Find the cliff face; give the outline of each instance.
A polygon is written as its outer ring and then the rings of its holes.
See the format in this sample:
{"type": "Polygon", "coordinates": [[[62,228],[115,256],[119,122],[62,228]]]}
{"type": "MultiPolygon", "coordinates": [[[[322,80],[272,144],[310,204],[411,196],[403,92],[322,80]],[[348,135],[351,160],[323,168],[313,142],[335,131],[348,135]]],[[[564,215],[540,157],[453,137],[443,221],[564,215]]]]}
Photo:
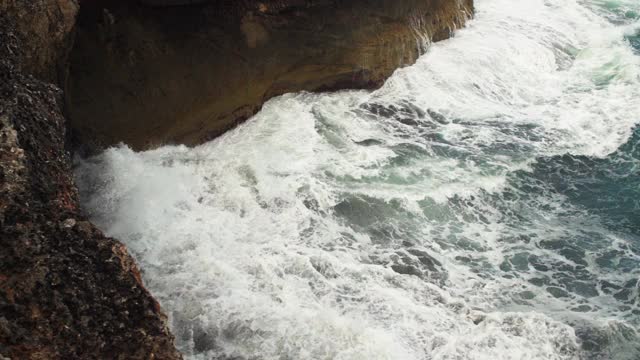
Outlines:
{"type": "Polygon", "coordinates": [[[332,90],[347,88],[376,88],[397,68],[414,62],[419,54],[419,43],[428,39],[439,40],[449,37],[454,29],[461,26],[473,10],[472,0],[275,0],[269,1],[143,0],[144,5],[130,1],[95,1],[81,10],[76,45],[72,54],[67,103],[73,130],[80,142],[99,147],[123,141],[139,150],[167,143],[197,144],[213,138],[254,114],[268,98],[288,92],[332,90]]]}
{"type": "Polygon", "coordinates": [[[78,205],[77,190],[73,182],[69,154],[65,149],[67,122],[62,114],[66,104],[76,142],[103,147],[123,140],[139,149],[167,142],[197,143],[210,139],[255,113],[266,99],[289,91],[376,87],[396,68],[413,62],[419,53],[417,44],[425,32],[434,40],[446,38],[472,12],[472,0],[234,0],[83,0],[80,6],[76,0],[0,0],[0,250],[0,359],[85,359],[89,358],[150,359],[179,359],[163,313],[142,283],[138,269],[122,243],[106,237],[83,217],[78,205]],[[72,52],[70,77],[68,56],[77,27],[77,44],[72,52]],[[66,95],[58,88],[66,83],[66,95]]]}
{"type": "Polygon", "coordinates": [[[64,64],[78,5],[70,0],[49,0],[43,1],[18,0],[0,3],[0,330],[0,358],[21,359],[157,358],[180,359],[159,306],[142,285],[139,272],[124,246],[115,240],[108,238],[83,218],[78,208],[77,191],[73,182],[69,156],[64,147],[65,135],[65,121],[61,111],[62,93],[56,86],[45,81],[57,81],[64,73],[64,64]]]}

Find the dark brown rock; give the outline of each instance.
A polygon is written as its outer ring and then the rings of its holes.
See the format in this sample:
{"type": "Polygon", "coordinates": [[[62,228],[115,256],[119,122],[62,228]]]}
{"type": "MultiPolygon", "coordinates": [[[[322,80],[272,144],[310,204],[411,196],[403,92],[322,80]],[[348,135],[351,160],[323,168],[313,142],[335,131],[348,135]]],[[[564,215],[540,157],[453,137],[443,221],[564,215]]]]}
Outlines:
{"type": "Polygon", "coordinates": [[[100,147],[123,141],[137,149],[148,148],[167,143],[197,144],[213,138],[257,112],[266,100],[286,92],[334,90],[348,88],[376,88],[397,68],[414,62],[419,54],[418,42],[422,33],[435,41],[450,37],[453,29],[461,26],[473,10],[472,0],[272,0],[206,1],[200,5],[176,6],[190,1],[182,0],[141,0],[153,8],[134,1],[95,1],[81,9],[76,47],[72,53],[67,102],[72,128],[79,142],[100,147]]]}
{"type": "Polygon", "coordinates": [[[74,16],[63,9],[74,9],[74,1],[24,1],[2,2],[0,19],[0,358],[27,359],[179,359],[164,316],[157,303],[142,285],[140,274],[126,248],[114,239],[107,238],[83,218],[78,209],[77,191],[73,181],[69,156],[65,149],[65,120],[61,114],[62,93],[56,86],[34,78],[56,80],[59,66],[63,63],[69,37],[65,32],[72,28],[74,16]],[[26,21],[31,21],[34,28],[30,30],[26,21]]]}
{"type": "MultiPolygon", "coordinates": [[[[198,143],[214,137],[255,113],[267,99],[285,92],[304,90],[313,91],[376,87],[398,67],[412,63],[419,54],[416,34],[426,33],[434,40],[444,39],[471,14],[473,0],[236,0],[81,0],[82,15],[76,24],[77,0],[0,0],[0,359],[180,359],[161,308],[144,287],[136,264],[121,242],[106,237],[86,219],[80,211],[69,158],[65,146],[67,125],[62,113],[64,103],[73,118],[73,129],[79,141],[102,146],[124,141],[140,149],[168,142],[198,143]],[[73,28],[80,28],[73,56],[71,79],[67,80],[67,56],[73,42],[73,28]],[[66,84],[71,94],[65,98],[55,84],[66,84]]],[[[426,254],[416,252],[406,256],[396,271],[423,274],[422,267],[434,272],[438,262],[426,254]]]]}
{"type": "MultiPolygon", "coordinates": [[[[0,15],[11,20],[12,24],[10,32],[12,36],[18,40],[20,45],[6,51],[18,59],[15,63],[20,69],[41,79],[59,84],[63,82],[67,66],[66,62],[67,54],[71,47],[76,16],[79,8],[78,0],[41,0],[37,1],[19,0],[0,0],[0,15]]],[[[10,43],[3,43],[2,46],[8,46],[10,43]]]]}

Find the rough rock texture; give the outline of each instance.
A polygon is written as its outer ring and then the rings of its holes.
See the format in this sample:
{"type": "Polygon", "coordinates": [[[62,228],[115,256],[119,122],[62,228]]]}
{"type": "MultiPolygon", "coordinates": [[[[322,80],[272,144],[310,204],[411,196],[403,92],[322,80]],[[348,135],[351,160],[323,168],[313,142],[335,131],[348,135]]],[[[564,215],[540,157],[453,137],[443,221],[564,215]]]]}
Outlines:
{"type": "MultiPolygon", "coordinates": [[[[26,73],[30,73],[41,79],[59,84],[63,83],[67,66],[66,62],[67,54],[72,44],[72,32],[79,7],[77,0],[0,0],[0,15],[12,22],[12,33],[19,41],[19,47],[1,50],[7,51],[18,60],[14,64],[26,73]]],[[[2,46],[7,46],[11,43],[2,43],[2,46]]]]}
{"type": "Polygon", "coordinates": [[[139,271],[124,246],[115,240],[107,238],[79,214],[76,188],[73,183],[69,154],[64,150],[65,120],[61,114],[62,93],[56,86],[42,80],[57,80],[64,71],[64,60],[77,7],[75,1],[53,0],[0,0],[0,359],[178,359],[164,316],[157,303],[142,285],[139,271]]]}
{"type": "Polygon", "coordinates": [[[142,0],[138,2],[120,0],[102,1],[95,0],[83,6],[80,15],[77,42],[71,57],[71,73],[67,87],[67,105],[75,141],[98,148],[122,141],[137,149],[148,148],[167,143],[197,144],[215,137],[256,112],[267,99],[284,93],[303,90],[311,91],[377,87],[398,67],[413,63],[419,54],[419,45],[428,39],[439,40],[446,38],[473,13],[472,0],[203,0],[142,0]]]}
{"type": "MultiPolygon", "coordinates": [[[[73,182],[69,154],[65,151],[66,129],[63,106],[71,116],[76,141],[98,147],[124,141],[139,149],[170,142],[193,144],[208,140],[255,113],[267,99],[286,92],[376,87],[398,67],[411,63],[417,58],[422,41],[446,39],[472,13],[472,0],[138,0],[81,0],[81,15],[77,23],[78,0],[0,0],[0,359],[180,359],[161,308],[144,287],[133,259],[122,244],[105,236],[83,217],[79,209],[77,190],[73,182]],[[67,56],[72,46],[74,27],[79,29],[68,78],[67,56]],[[64,84],[68,91],[66,98],[55,84],[64,84]]],[[[408,265],[395,271],[416,272],[408,265]]]]}

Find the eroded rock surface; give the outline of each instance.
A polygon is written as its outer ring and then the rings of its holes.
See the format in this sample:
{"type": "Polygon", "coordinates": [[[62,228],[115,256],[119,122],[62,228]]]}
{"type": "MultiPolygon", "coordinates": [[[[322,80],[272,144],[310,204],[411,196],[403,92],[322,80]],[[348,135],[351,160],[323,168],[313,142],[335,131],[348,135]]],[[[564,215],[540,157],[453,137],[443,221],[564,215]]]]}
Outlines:
{"type": "Polygon", "coordinates": [[[69,156],[65,149],[65,120],[61,111],[63,100],[59,88],[43,80],[57,81],[64,58],[77,7],[74,1],[53,0],[39,1],[22,0],[1,3],[0,19],[0,359],[180,359],[166,325],[166,320],[159,306],[143,286],[138,269],[124,246],[115,240],[107,238],[80,214],[76,188],[73,182],[69,156]]]}
{"type": "MultiPolygon", "coordinates": [[[[160,307],[144,287],[136,264],[122,244],[105,236],[82,216],[65,143],[69,144],[63,108],[71,115],[76,142],[97,148],[123,141],[139,149],[172,142],[195,144],[213,138],[256,112],[267,99],[286,92],[378,87],[396,68],[415,61],[424,34],[433,41],[446,38],[472,13],[472,0],[262,0],[130,0],[0,0],[0,250],[0,359],[180,359],[160,307]],[[68,57],[75,28],[79,29],[71,64],[72,74],[68,80],[68,57]],[[66,85],[66,97],[57,85],[66,85]]],[[[437,263],[424,254],[395,270],[425,276],[437,272],[437,263]]]]}
{"type": "Polygon", "coordinates": [[[124,142],[139,150],[169,143],[199,144],[218,135],[257,112],[267,99],[288,92],[378,87],[396,68],[413,63],[419,55],[419,44],[424,41],[445,39],[470,16],[473,10],[472,0],[269,0],[214,1],[164,0],[121,1],[93,1],[81,10],[77,42],[72,55],[70,80],[68,84],[68,107],[75,138],[81,143],[100,147],[124,142]]]}

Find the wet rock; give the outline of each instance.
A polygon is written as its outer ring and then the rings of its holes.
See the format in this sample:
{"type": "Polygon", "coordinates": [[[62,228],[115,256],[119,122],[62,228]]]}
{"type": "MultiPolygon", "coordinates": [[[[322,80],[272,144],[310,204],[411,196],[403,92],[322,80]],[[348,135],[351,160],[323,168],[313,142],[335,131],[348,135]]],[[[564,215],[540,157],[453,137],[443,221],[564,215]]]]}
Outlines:
{"type": "MultiPolygon", "coordinates": [[[[330,91],[347,88],[374,89],[398,68],[413,63],[424,49],[418,46],[420,33],[435,41],[450,37],[453,29],[460,28],[473,11],[473,0],[450,1],[432,0],[327,1],[303,0],[258,1],[249,0],[227,1],[143,0],[149,7],[136,1],[85,1],[80,14],[77,40],[72,54],[67,103],[76,140],[85,145],[99,147],[124,142],[136,149],[149,148],[168,142],[194,144],[209,140],[251,116],[270,98],[284,93],[300,91],[330,91]]],[[[370,106],[382,116],[391,116],[395,113],[407,124],[413,119],[426,117],[424,111],[403,103],[391,108],[370,106]]]]}
{"type": "Polygon", "coordinates": [[[65,31],[73,27],[73,14],[69,13],[78,5],[72,0],[16,1],[0,2],[0,249],[0,358],[20,359],[180,359],[161,309],[144,287],[134,261],[120,243],[105,236],[86,221],[79,211],[77,191],[73,181],[69,155],[65,149],[65,120],[62,115],[60,89],[42,80],[56,81],[57,65],[63,59],[68,37],[65,31]]]}
{"type": "MultiPolygon", "coordinates": [[[[0,4],[0,249],[0,359],[180,359],[161,308],[142,284],[140,272],[125,246],[101,233],[81,214],[66,145],[84,144],[95,148],[123,141],[139,149],[171,141],[192,144],[209,140],[255,113],[267,99],[282,93],[301,90],[320,91],[348,88],[375,88],[398,67],[412,63],[419,55],[414,31],[428,33],[434,41],[444,39],[472,13],[472,1],[336,1],[284,0],[280,1],[148,0],[82,1],[82,14],[76,22],[79,0],[4,0],[0,4]],[[69,78],[66,66],[74,29],[78,30],[69,78]],[[72,115],[70,137],[62,107],[72,115]]],[[[437,260],[420,252],[401,252],[394,270],[426,278],[442,279],[445,274],[437,260]]],[[[374,222],[383,224],[387,217],[380,205],[355,202],[338,205],[335,212],[356,217],[365,228],[373,224],[356,213],[360,206],[374,215],[374,222]]],[[[404,123],[425,118],[425,112],[407,102],[391,110],[404,123]]],[[[190,334],[197,350],[215,349],[211,332],[203,328],[190,334]]],[[[313,267],[324,276],[335,276],[331,268],[317,262],[313,267]]],[[[387,228],[374,226],[369,233],[381,232],[380,238],[393,239],[387,228]]]]}
{"type": "MultiPolygon", "coordinates": [[[[75,25],[75,21],[79,6],[79,0],[45,0],[39,1],[17,0],[3,0],[0,4],[0,16],[5,15],[5,21],[11,20],[11,24],[5,27],[5,40],[1,44],[4,55],[10,56],[14,59],[13,64],[19,69],[44,81],[62,84],[64,79],[67,59],[67,54],[71,47],[73,35],[72,30],[75,25]]],[[[30,94],[23,94],[24,97],[30,94]]]]}

